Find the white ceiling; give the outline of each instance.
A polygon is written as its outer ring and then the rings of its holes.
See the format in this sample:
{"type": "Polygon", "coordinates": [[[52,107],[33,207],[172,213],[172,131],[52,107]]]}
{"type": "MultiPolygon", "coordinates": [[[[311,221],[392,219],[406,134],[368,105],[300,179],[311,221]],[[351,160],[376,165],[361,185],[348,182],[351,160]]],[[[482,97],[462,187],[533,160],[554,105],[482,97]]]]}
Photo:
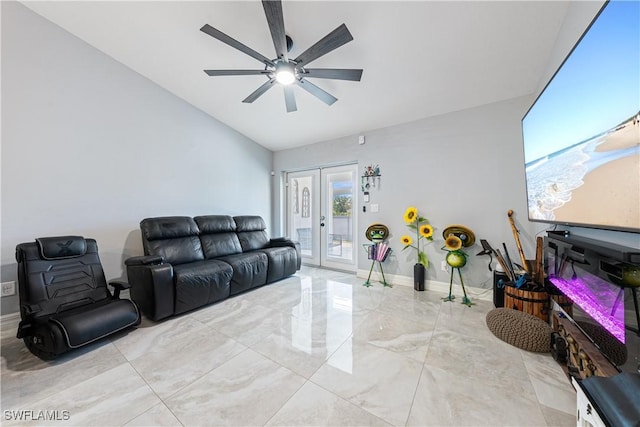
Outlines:
{"type": "Polygon", "coordinates": [[[313,79],[314,83],[338,98],[338,103],[328,106],[301,89],[295,87],[298,111],[286,113],[282,88],[275,86],[252,104],[240,102],[266,80],[263,76],[208,77],[203,69],[262,69],[263,64],[198,30],[207,23],[270,58],[276,57],[260,1],[120,1],[22,2],[28,7],[174,94],[264,146],[274,151],[367,132],[371,130],[533,93],[540,84],[568,6],[565,1],[296,1],[285,0],[283,4],[285,29],[295,42],[290,56],[294,57],[344,22],[354,37],[353,41],[311,63],[314,68],[364,68],[362,82],[313,79]]]}

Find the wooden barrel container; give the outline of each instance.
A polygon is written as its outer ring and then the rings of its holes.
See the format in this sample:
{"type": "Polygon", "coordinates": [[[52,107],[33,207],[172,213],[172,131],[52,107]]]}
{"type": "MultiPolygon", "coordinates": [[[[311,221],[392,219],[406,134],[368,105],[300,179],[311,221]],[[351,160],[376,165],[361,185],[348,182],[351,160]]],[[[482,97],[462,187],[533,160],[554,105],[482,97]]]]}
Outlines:
{"type": "Polygon", "coordinates": [[[529,290],[525,287],[517,288],[510,286],[505,286],[504,291],[504,307],[515,309],[535,316],[547,322],[549,321],[549,296],[547,292],[543,291],[537,291],[529,290]]]}

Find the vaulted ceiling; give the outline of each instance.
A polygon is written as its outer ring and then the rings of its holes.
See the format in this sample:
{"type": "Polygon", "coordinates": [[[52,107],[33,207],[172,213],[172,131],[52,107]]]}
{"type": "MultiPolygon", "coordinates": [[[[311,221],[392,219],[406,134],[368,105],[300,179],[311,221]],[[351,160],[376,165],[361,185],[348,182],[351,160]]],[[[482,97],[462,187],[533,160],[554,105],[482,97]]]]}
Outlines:
{"type": "Polygon", "coordinates": [[[264,76],[208,77],[203,69],[261,69],[263,64],[198,30],[205,24],[211,25],[269,58],[276,56],[262,5],[259,1],[70,1],[22,2],[29,8],[208,114],[273,151],[324,141],[533,93],[539,86],[568,7],[565,1],[300,1],[284,0],[283,5],[285,30],[294,42],[291,55],[296,56],[344,22],[355,40],[312,62],[313,68],[363,68],[361,82],[315,79],[314,83],[339,99],[330,107],[299,88],[295,88],[299,111],[286,113],[282,87],[275,87],[251,104],[240,102],[266,80],[264,76]]]}

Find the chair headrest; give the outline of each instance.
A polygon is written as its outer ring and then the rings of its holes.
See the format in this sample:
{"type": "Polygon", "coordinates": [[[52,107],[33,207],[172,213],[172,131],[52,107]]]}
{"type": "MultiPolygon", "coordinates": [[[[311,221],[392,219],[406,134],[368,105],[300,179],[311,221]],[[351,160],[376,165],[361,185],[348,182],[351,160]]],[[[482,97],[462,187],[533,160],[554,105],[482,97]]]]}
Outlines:
{"type": "Polygon", "coordinates": [[[54,237],[38,238],[36,239],[42,258],[47,260],[56,259],[60,259],[77,257],[85,255],[87,250],[87,243],[83,236],[60,236],[58,237],[54,237]]]}

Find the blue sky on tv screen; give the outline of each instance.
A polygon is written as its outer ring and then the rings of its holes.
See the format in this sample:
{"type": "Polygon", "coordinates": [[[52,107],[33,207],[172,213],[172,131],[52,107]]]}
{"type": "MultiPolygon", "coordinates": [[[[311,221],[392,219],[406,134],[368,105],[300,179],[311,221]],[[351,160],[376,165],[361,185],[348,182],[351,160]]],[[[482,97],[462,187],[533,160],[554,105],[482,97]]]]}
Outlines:
{"type": "Polygon", "coordinates": [[[529,163],[542,157],[591,138],[614,127],[640,111],[640,1],[610,1],[553,78],[523,120],[523,128],[525,163],[529,163]]]}

